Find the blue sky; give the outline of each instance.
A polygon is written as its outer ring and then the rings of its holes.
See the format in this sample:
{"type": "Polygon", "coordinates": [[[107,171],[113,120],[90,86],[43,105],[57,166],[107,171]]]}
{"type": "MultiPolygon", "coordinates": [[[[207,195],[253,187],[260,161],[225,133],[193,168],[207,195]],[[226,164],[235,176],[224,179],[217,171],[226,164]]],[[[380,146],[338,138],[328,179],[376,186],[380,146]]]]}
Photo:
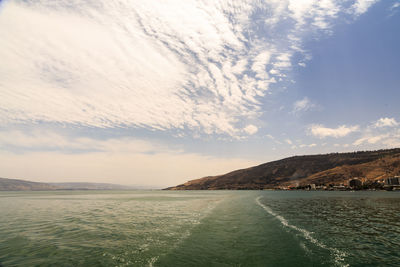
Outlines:
{"type": "Polygon", "coordinates": [[[220,174],[228,171],[294,155],[400,147],[400,70],[400,33],[400,1],[356,0],[338,1],[334,0],[198,1],[68,1],[62,0],[23,1],[1,1],[0,17],[0,168],[2,177],[21,178],[39,181],[84,181],[165,186],[208,175],[220,174]]]}

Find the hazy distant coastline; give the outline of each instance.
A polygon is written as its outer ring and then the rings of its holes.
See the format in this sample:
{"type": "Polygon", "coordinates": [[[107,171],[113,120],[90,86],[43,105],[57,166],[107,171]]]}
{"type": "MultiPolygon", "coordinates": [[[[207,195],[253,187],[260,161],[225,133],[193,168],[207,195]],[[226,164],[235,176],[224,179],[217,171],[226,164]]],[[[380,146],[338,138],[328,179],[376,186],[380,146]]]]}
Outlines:
{"type": "Polygon", "coordinates": [[[16,179],[0,178],[0,191],[38,191],[61,190],[124,190],[147,189],[156,189],[155,187],[147,186],[131,186],[115,184],[103,183],[74,182],[56,183],[49,183],[35,182],[24,180],[16,179]]]}
{"type": "MultiPolygon", "coordinates": [[[[191,180],[183,184],[166,188],[166,190],[252,190],[275,189],[305,189],[344,190],[355,189],[349,185],[350,180],[355,179],[361,183],[356,189],[368,189],[384,190],[400,189],[400,185],[396,184],[388,189],[385,179],[400,176],[400,148],[372,151],[363,151],[348,153],[334,153],[318,155],[296,156],[230,172],[224,175],[212,176],[191,180]]],[[[154,186],[132,186],[104,183],[73,182],[55,183],[45,183],[14,179],[0,178],[0,191],[32,191],[55,190],[124,190],[147,189],[162,189],[154,186]]]]}

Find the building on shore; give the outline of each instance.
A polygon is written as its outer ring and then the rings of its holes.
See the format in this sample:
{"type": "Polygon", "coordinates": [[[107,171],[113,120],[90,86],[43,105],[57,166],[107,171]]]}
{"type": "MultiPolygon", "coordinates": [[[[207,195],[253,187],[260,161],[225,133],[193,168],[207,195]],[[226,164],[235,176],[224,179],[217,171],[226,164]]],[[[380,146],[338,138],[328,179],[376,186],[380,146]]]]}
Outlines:
{"type": "Polygon", "coordinates": [[[390,177],[385,179],[384,184],[389,186],[393,186],[400,185],[400,176],[393,176],[395,177],[390,177]]]}
{"type": "Polygon", "coordinates": [[[345,191],[346,190],[346,186],[342,184],[338,184],[340,185],[335,185],[333,186],[333,190],[345,191]]]}
{"type": "Polygon", "coordinates": [[[354,179],[350,179],[348,182],[348,186],[353,189],[360,189],[362,187],[363,183],[361,179],[357,178],[352,178],[354,179]]]}

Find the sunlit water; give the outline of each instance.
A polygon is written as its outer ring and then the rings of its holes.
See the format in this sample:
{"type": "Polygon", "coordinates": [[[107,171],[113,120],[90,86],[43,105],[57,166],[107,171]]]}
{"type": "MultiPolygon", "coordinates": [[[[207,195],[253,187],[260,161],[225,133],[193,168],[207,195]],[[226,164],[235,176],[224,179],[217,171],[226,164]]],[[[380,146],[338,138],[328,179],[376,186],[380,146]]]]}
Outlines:
{"type": "Polygon", "coordinates": [[[96,191],[60,192],[0,192],[0,266],[398,266],[400,262],[400,192],[293,192],[271,191],[193,191],[181,192],[159,191],[96,191]]]}

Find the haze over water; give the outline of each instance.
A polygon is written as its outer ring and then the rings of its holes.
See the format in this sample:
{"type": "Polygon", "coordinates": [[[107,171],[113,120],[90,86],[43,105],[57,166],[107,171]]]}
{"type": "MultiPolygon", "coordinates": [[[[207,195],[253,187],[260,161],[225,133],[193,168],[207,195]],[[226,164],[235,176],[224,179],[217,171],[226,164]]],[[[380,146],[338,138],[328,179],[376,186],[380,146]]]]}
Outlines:
{"type": "Polygon", "coordinates": [[[400,194],[393,192],[294,192],[268,191],[199,191],[181,192],[159,191],[82,191],[78,192],[0,192],[0,266],[291,266],[396,266],[400,260],[400,194]]]}

